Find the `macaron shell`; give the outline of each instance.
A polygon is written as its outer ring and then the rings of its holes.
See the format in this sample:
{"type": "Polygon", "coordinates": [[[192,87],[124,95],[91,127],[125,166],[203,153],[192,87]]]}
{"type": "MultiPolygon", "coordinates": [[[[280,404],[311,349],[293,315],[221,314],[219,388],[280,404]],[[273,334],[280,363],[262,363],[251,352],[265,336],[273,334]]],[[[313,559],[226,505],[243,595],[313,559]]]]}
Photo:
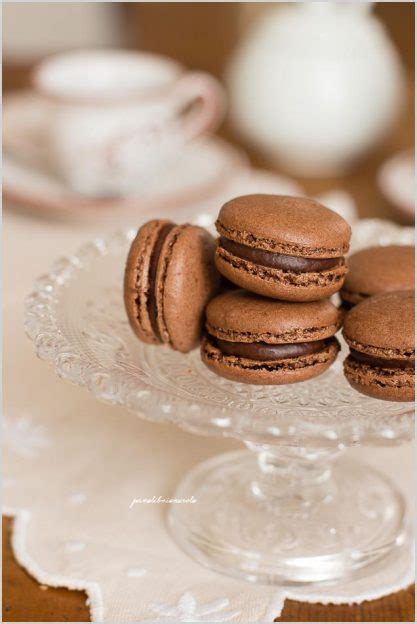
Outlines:
{"type": "Polygon", "coordinates": [[[319,375],[329,368],[335,359],[340,348],[339,344],[335,338],[322,352],[301,357],[265,363],[244,358],[223,355],[219,349],[213,345],[209,338],[204,337],[201,346],[201,358],[205,365],[214,373],[230,380],[238,382],[259,385],[281,385],[304,381],[319,375]]]}
{"type": "Polygon", "coordinates": [[[347,259],[348,273],[340,294],[342,298],[350,303],[356,304],[368,296],[391,291],[413,289],[415,281],[414,261],[415,251],[414,246],[391,245],[387,246],[372,247],[360,250],[347,259]]]}
{"type": "Polygon", "coordinates": [[[158,326],[163,342],[168,343],[176,350],[186,353],[198,345],[202,330],[204,310],[208,302],[218,291],[220,283],[220,277],[215,268],[213,260],[215,244],[214,238],[205,230],[197,226],[186,225],[173,228],[167,237],[162,248],[161,255],[156,277],[156,286],[157,316],[158,326]]]}
{"type": "Polygon", "coordinates": [[[347,312],[344,321],[343,334],[350,347],[356,350],[373,355],[390,359],[395,358],[408,358],[414,356],[415,346],[414,321],[415,313],[414,291],[397,291],[378,295],[366,299],[347,312]]]}
{"type": "Polygon", "coordinates": [[[342,288],[339,292],[340,298],[341,296],[342,301],[352,305],[352,306],[356,305],[367,298],[369,296],[363,293],[354,293],[349,291],[344,288],[345,284],[345,282],[342,288]]]}
{"type": "Polygon", "coordinates": [[[351,233],[351,228],[341,216],[312,199],[262,194],[238,197],[227,202],[220,211],[216,226],[219,233],[229,239],[249,246],[291,255],[315,258],[323,257],[327,258],[343,256],[348,250],[351,233]]]}
{"type": "Polygon", "coordinates": [[[250,343],[259,341],[271,344],[279,344],[303,342],[309,342],[333,336],[340,327],[342,314],[329,300],[324,300],[307,303],[296,303],[267,299],[243,290],[233,290],[219,295],[210,301],[206,310],[206,327],[210,334],[224,340],[250,343]]]}
{"type": "Polygon", "coordinates": [[[307,302],[329,297],[340,290],[343,284],[347,270],[344,261],[340,266],[321,272],[295,273],[258,265],[235,256],[218,246],[216,250],[215,260],[216,266],[220,273],[234,284],[263,296],[291,301],[307,302]]]}
{"type": "Polygon", "coordinates": [[[345,375],[349,383],[353,388],[361,393],[374,398],[391,401],[405,402],[414,401],[415,396],[414,373],[414,369],[386,369],[369,365],[359,362],[348,356],[344,362],[344,369],[345,375]]]}
{"type": "Polygon", "coordinates": [[[129,322],[134,332],[141,341],[150,344],[160,344],[159,340],[154,333],[148,312],[148,295],[150,290],[149,277],[150,262],[153,250],[161,230],[170,221],[162,220],[153,220],[144,224],[139,230],[129,250],[124,277],[124,301],[129,322]]]}

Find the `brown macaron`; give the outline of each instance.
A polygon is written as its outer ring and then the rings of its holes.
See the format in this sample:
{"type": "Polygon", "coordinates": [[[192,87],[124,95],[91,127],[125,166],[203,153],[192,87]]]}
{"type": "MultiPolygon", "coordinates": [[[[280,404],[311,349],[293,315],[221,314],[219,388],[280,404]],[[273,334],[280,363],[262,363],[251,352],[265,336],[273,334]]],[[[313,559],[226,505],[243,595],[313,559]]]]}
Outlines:
{"type": "Polygon", "coordinates": [[[350,226],[342,217],[312,199],[259,194],[238,197],[226,203],[221,209],[216,224],[220,237],[216,251],[216,266],[225,277],[237,285],[258,294],[282,300],[306,302],[327,298],[341,288],[347,271],[343,254],[348,252],[351,233],[350,226]]]}
{"type": "Polygon", "coordinates": [[[388,246],[376,246],[363,249],[351,255],[347,259],[348,272],[340,293],[344,308],[349,309],[368,297],[385,292],[413,289],[415,276],[414,267],[414,261],[415,247],[410,245],[390,245],[388,246]]]}
{"type": "Polygon", "coordinates": [[[220,278],[213,261],[215,244],[214,238],[203,228],[189,224],[178,225],[166,220],[153,220],[144,224],[139,230],[131,246],[127,260],[124,282],[124,301],[130,325],[139,339],[146,343],[155,344],[168,344],[174,349],[186,353],[198,345],[201,335],[204,309],[207,303],[218,291],[220,278]]]}
{"type": "Polygon", "coordinates": [[[390,401],[414,401],[415,336],[414,331],[415,300],[413,291],[397,291],[370,297],[358,304],[345,315],[343,334],[350,348],[350,353],[344,363],[345,375],[351,386],[360,392],[369,396],[390,401]]]}
{"type": "Polygon", "coordinates": [[[324,300],[307,303],[286,302],[268,299],[240,289],[224,293],[211,300],[206,309],[206,333],[201,346],[201,356],[204,363],[214,372],[228,379],[244,383],[277,385],[293,383],[306,380],[318,375],[325,371],[335,359],[340,347],[334,335],[341,325],[341,312],[328,300],[324,300]]]}

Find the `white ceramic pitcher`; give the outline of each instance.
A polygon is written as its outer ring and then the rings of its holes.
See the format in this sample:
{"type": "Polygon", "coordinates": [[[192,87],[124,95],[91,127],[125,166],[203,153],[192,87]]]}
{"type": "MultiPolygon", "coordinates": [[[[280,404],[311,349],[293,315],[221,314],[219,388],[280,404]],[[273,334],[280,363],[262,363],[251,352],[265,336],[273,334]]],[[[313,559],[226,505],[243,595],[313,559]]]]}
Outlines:
{"type": "Polygon", "coordinates": [[[308,176],[336,175],[344,172],[354,160],[381,138],[398,111],[403,89],[403,77],[399,58],[382,25],[372,13],[372,3],[298,2],[288,5],[275,7],[263,16],[239,47],[228,69],[227,78],[230,94],[232,119],[240,132],[291,171],[308,176]]]}

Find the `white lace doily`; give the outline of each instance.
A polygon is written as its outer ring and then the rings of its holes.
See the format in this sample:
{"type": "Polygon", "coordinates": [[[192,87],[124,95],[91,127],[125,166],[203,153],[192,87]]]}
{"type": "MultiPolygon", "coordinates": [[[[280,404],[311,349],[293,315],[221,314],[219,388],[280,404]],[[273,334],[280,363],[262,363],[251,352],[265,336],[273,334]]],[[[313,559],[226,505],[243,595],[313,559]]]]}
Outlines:
{"type": "MultiPolygon", "coordinates": [[[[5,338],[4,499],[5,513],[16,516],[12,547],[18,560],[40,583],[86,590],[93,620],[114,622],[149,621],[217,621],[252,622],[271,621],[279,615],[286,597],[312,602],[353,603],[376,598],[403,588],[412,583],[414,567],[410,552],[405,552],[402,560],[388,561],[384,572],[358,581],[325,587],[313,594],[307,588],[287,589],[249,584],[218,575],[193,562],[177,548],[165,528],[166,505],[147,503],[130,506],[133,499],[158,497],[169,498],[178,482],[191,467],[211,456],[240,446],[232,441],[191,435],[171,425],[159,425],[140,420],[123,409],[98,403],[88,393],[57,378],[52,368],[37,359],[22,327],[22,303],[36,276],[48,269],[54,258],[75,251],[81,241],[97,234],[97,225],[89,230],[5,214],[5,253],[6,261],[4,334],[5,338]]],[[[389,449],[365,449],[351,451],[388,472],[405,494],[412,509],[413,446],[406,445],[389,449]]]]}
{"type": "MultiPolygon", "coordinates": [[[[93,620],[115,622],[150,621],[222,621],[249,622],[272,621],[281,611],[286,597],[310,602],[351,603],[374,599],[405,587],[413,581],[412,552],[408,551],[400,561],[387,561],[385,572],[358,581],[331,586],[312,593],[308,588],[284,589],[243,583],[216,574],[193,562],[176,547],[165,527],[166,504],[145,503],[131,506],[133,499],[169,498],[178,482],[190,467],[212,455],[239,446],[229,441],[190,435],[171,425],[157,425],[139,420],[122,409],[99,404],[84,391],[54,378],[52,370],[35,360],[22,336],[15,346],[27,356],[29,382],[25,394],[10,407],[5,418],[6,469],[4,495],[7,504],[5,512],[16,516],[13,546],[18,561],[43,584],[87,590],[93,620]]],[[[381,468],[388,467],[390,475],[403,490],[412,473],[412,447],[408,445],[397,448],[360,451],[361,456],[381,468]]]]}

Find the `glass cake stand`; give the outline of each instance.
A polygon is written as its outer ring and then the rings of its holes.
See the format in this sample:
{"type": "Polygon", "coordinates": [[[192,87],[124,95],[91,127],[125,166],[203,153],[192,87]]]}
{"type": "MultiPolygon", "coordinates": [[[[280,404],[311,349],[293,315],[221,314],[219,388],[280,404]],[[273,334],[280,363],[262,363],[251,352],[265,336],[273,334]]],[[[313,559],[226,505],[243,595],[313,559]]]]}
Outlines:
{"type": "MultiPolygon", "coordinates": [[[[52,361],[60,377],[85,386],[98,399],[124,406],[138,415],[158,422],[169,421],[198,434],[231,436],[242,441],[247,449],[222,455],[203,463],[189,473],[177,489],[174,497],[198,499],[194,505],[172,505],[169,515],[169,527],[176,542],[195,559],[220,572],[258,582],[274,584],[320,582],[366,574],[382,563],[387,553],[403,547],[407,538],[405,505],[401,494],[388,479],[369,467],[343,458],[343,449],[356,444],[389,445],[410,439],[413,431],[413,404],[386,402],[366,397],[350,388],[342,373],[343,352],[327,373],[307,382],[278,387],[237,384],[212,374],[200,361],[198,350],[187,355],[143,344],[134,337],[126,319],[122,296],[124,263],[133,230],[84,245],[75,256],[57,261],[48,274],[39,278],[26,301],[25,325],[40,358],[52,361]]],[[[378,243],[411,242],[412,230],[369,219],[355,227],[353,248],[378,243]]]]}

